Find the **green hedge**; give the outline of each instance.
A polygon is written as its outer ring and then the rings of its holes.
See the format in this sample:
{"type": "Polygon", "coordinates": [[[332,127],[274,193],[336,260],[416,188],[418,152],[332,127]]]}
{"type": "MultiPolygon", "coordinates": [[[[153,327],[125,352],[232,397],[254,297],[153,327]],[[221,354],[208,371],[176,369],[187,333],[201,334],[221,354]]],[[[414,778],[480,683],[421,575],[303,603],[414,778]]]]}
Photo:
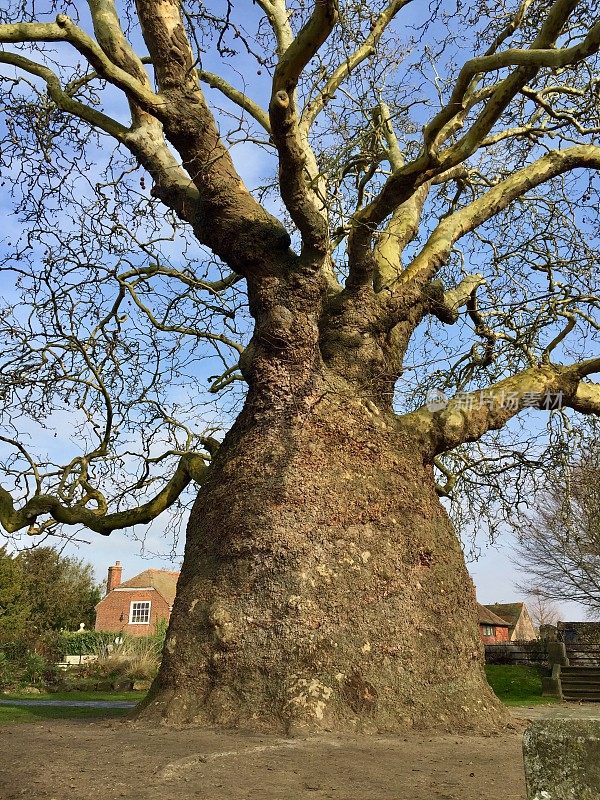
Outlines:
{"type": "Polygon", "coordinates": [[[121,647],[126,646],[134,650],[144,650],[149,644],[161,650],[165,635],[165,627],[161,626],[153,636],[132,636],[126,633],[93,631],[60,632],[57,643],[60,650],[64,655],[102,655],[106,653],[109,646],[114,646],[118,638],[121,647]]]}
{"type": "Polygon", "coordinates": [[[152,636],[135,636],[125,633],[87,630],[79,631],[47,631],[43,633],[28,632],[28,635],[12,641],[0,642],[0,652],[5,659],[12,662],[20,662],[31,652],[37,653],[45,658],[50,663],[62,660],[64,656],[93,655],[107,655],[109,651],[114,649],[140,653],[150,648],[160,652],[164,643],[167,623],[162,621],[152,636]],[[119,644],[115,646],[115,639],[119,644]]]}
{"type": "Polygon", "coordinates": [[[70,632],[66,631],[60,632],[57,643],[60,650],[63,655],[96,655],[100,654],[110,645],[114,644],[114,641],[118,634],[95,631],[87,631],[70,632]]]}

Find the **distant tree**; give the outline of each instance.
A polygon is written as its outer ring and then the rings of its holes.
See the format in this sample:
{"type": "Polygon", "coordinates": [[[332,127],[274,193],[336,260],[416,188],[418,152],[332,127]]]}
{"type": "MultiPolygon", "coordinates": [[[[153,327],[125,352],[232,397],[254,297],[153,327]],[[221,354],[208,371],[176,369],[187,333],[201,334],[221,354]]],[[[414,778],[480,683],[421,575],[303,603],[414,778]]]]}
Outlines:
{"type": "Polygon", "coordinates": [[[520,588],[530,594],[534,594],[542,601],[573,601],[584,605],[592,617],[600,617],[600,451],[596,448],[588,453],[583,461],[572,468],[549,490],[539,497],[536,510],[529,524],[520,534],[518,561],[527,578],[520,588]]]}
{"type": "Polygon", "coordinates": [[[29,614],[29,609],[22,579],[22,565],[13,558],[7,551],[5,547],[0,547],[0,643],[12,640],[20,635],[25,628],[29,614]]]}
{"type": "Polygon", "coordinates": [[[556,625],[560,617],[560,610],[553,602],[545,598],[538,589],[531,589],[530,595],[527,599],[527,604],[533,624],[538,631],[541,626],[548,625],[556,625]]]}
{"type": "Polygon", "coordinates": [[[24,603],[28,611],[28,624],[33,631],[40,632],[47,630],[76,629],[82,621],[90,628],[94,623],[95,605],[100,600],[100,591],[95,582],[91,565],[77,559],[63,556],[56,550],[50,547],[40,547],[24,551],[17,555],[14,562],[22,574],[22,582],[24,603]]]}

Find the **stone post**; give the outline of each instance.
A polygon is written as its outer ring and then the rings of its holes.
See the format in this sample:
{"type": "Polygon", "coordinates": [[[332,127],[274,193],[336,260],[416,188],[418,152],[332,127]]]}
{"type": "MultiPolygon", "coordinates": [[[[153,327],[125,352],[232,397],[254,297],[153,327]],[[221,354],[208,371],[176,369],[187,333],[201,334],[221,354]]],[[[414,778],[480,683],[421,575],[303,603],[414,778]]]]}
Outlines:
{"type": "Polygon", "coordinates": [[[527,800],[600,800],[600,720],[564,719],[553,719],[533,723],[526,731],[523,740],[524,761],[527,792],[527,800]]]}
{"type": "Polygon", "coordinates": [[[560,676],[561,664],[553,664],[551,676],[547,677],[543,675],[542,680],[542,696],[553,696],[562,698],[562,693],[561,689],[560,676]]]}

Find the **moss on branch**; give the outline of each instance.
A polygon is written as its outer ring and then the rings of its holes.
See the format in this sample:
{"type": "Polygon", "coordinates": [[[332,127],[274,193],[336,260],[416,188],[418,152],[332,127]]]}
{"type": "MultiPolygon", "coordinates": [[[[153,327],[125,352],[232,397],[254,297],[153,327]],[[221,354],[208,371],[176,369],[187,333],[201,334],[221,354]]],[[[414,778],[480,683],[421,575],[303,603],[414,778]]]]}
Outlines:
{"type": "Polygon", "coordinates": [[[34,526],[39,516],[48,515],[56,522],[67,525],[82,525],[102,535],[109,535],[112,531],[150,522],[174,503],[188,485],[193,481],[199,484],[203,482],[207,467],[204,457],[189,452],[181,457],[174,475],[156,496],[142,505],[123,511],[111,513],[102,513],[77,504],[70,506],[65,505],[55,496],[43,494],[34,495],[20,509],[16,509],[11,494],[0,485],[0,523],[9,534],[34,526]]]}
{"type": "Polygon", "coordinates": [[[569,408],[587,414],[600,414],[600,385],[584,382],[584,378],[600,371],[600,357],[571,365],[542,364],[531,367],[483,389],[458,394],[446,401],[443,397],[433,399],[425,406],[399,418],[400,425],[421,439],[425,451],[431,459],[464,443],[480,440],[489,430],[498,430],[525,408],[548,410],[555,408],[569,408]]]}

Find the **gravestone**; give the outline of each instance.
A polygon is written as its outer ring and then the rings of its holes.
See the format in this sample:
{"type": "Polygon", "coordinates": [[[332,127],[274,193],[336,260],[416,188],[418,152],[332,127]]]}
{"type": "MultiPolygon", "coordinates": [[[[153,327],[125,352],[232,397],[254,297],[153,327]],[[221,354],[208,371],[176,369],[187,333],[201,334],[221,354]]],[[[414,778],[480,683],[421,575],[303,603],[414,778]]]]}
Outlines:
{"type": "Polygon", "coordinates": [[[523,742],[525,772],[528,800],[600,800],[600,720],[553,719],[533,723],[525,732],[523,742]]]}

